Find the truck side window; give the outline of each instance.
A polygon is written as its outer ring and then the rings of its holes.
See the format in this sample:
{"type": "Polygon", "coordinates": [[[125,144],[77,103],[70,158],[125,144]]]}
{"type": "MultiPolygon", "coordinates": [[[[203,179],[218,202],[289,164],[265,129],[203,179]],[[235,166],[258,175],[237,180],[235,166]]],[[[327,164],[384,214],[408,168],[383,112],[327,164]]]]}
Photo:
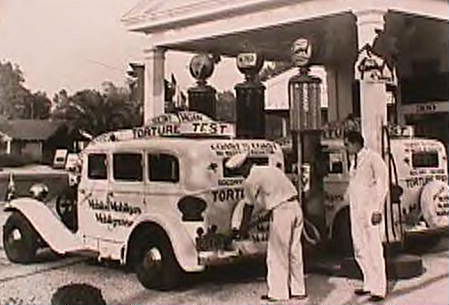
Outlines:
{"type": "Polygon", "coordinates": [[[142,156],[141,154],[137,153],[114,153],[113,156],[113,176],[115,180],[132,181],[143,181],[142,156]]]}
{"type": "Polygon", "coordinates": [[[102,180],[107,179],[107,177],[106,154],[91,154],[89,155],[88,156],[88,177],[89,179],[98,180],[102,180]]]}
{"type": "Polygon", "coordinates": [[[149,181],[170,182],[179,182],[179,163],[178,159],[174,156],[166,154],[148,154],[149,172],[149,181]]]}

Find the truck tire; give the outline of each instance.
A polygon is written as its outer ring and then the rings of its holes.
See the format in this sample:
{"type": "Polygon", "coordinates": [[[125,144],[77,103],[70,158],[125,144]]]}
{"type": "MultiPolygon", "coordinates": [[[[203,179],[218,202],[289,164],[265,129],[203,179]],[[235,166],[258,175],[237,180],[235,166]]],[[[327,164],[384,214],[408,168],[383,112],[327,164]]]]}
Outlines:
{"type": "Polygon", "coordinates": [[[37,250],[39,246],[38,241],[39,236],[38,234],[26,218],[20,212],[13,212],[8,218],[3,229],[3,245],[7,258],[12,262],[25,264],[33,262],[35,258],[37,250]]]}
{"type": "Polygon", "coordinates": [[[350,218],[348,209],[345,209],[338,214],[335,220],[333,228],[332,240],[332,244],[334,249],[336,253],[345,256],[353,256],[353,244],[352,239],[350,218]]]}
{"type": "Polygon", "coordinates": [[[165,291],[173,289],[179,285],[181,278],[183,272],[174,254],[170,241],[166,235],[161,233],[150,234],[146,233],[139,238],[137,253],[137,263],[134,265],[136,274],[139,281],[145,288],[165,291]]]}
{"type": "Polygon", "coordinates": [[[421,193],[420,198],[420,204],[421,210],[423,214],[424,219],[430,228],[432,229],[445,227],[449,225],[449,221],[448,212],[449,208],[448,201],[448,185],[441,181],[431,181],[424,186],[421,193]]]}

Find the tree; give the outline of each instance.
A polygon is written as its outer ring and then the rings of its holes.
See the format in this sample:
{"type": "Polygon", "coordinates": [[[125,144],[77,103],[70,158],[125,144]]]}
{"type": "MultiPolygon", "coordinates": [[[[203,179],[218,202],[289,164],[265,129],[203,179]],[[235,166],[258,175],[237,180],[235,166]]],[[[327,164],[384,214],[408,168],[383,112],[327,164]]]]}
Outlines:
{"type": "Polygon", "coordinates": [[[55,93],[54,97],[53,98],[53,102],[56,106],[60,106],[65,104],[69,102],[68,101],[69,97],[67,92],[65,89],[61,89],[59,92],[55,93]]]}
{"type": "Polygon", "coordinates": [[[50,114],[51,106],[51,100],[47,97],[45,92],[39,91],[33,93],[27,93],[25,97],[22,102],[17,103],[15,106],[16,112],[12,116],[13,118],[24,119],[48,119],[50,114]]]}
{"type": "Polygon", "coordinates": [[[111,83],[105,83],[103,86],[103,94],[95,90],[84,90],[77,92],[72,96],[64,98],[63,94],[59,94],[55,97],[58,102],[55,109],[52,114],[52,118],[71,120],[77,129],[81,129],[95,136],[105,132],[135,126],[141,125],[141,121],[140,108],[137,102],[130,100],[129,92],[126,89],[117,87],[111,83]]]}
{"type": "Polygon", "coordinates": [[[288,62],[273,62],[272,65],[267,65],[260,71],[259,76],[259,77],[261,81],[265,81],[282,73],[292,68],[293,67],[292,63],[288,62]]]}
{"type": "Polygon", "coordinates": [[[22,72],[18,66],[14,65],[10,62],[2,63],[0,60],[0,115],[1,115],[7,118],[11,118],[18,117],[22,110],[20,105],[26,105],[26,100],[30,93],[24,86],[23,84],[25,80],[22,72]]]}

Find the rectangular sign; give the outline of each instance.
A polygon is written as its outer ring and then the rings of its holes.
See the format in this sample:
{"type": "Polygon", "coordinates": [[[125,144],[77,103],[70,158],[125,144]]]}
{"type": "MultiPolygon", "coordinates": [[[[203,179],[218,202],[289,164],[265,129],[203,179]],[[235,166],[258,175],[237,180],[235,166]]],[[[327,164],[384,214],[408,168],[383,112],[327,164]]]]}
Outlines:
{"type": "Polygon", "coordinates": [[[429,114],[427,113],[449,112],[449,101],[444,101],[440,102],[430,102],[413,104],[401,105],[401,110],[402,114],[429,114]]]}
{"type": "Polygon", "coordinates": [[[179,126],[179,132],[184,135],[205,135],[218,136],[222,136],[235,137],[234,129],[234,125],[228,123],[208,122],[203,122],[199,121],[197,122],[184,123],[179,126]]]}

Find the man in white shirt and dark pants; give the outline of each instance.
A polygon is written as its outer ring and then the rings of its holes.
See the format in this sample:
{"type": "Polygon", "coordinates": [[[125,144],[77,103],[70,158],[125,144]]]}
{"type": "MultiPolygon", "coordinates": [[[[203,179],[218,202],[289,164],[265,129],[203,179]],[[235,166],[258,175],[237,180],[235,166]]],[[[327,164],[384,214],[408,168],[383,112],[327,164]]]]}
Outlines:
{"type": "Polygon", "coordinates": [[[301,238],[303,226],[303,216],[296,188],[280,168],[273,166],[252,165],[247,159],[247,153],[241,153],[230,158],[226,164],[228,168],[242,168],[243,175],[246,179],[243,184],[245,193],[245,203],[240,231],[240,236],[247,236],[248,226],[253,208],[255,204],[261,205],[262,208],[271,213],[266,264],[268,271],[267,276],[268,294],[261,298],[270,301],[279,301],[291,299],[306,299],[306,294],[304,280],[301,238]]]}
{"type": "Polygon", "coordinates": [[[381,228],[383,217],[384,202],[388,191],[388,172],[387,167],[381,156],[376,152],[370,149],[364,147],[364,140],[361,134],[355,131],[350,131],[345,134],[344,140],[345,146],[349,154],[353,155],[353,160],[350,170],[350,180],[348,190],[351,224],[351,228],[354,250],[354,256],[362,271],[363,275],[363,287],[355,290],[355,294],[360,295],[371,294],[370,300],[376,302],[384,300],[387,288],[385,264],[381,235],[381,228]]]}

